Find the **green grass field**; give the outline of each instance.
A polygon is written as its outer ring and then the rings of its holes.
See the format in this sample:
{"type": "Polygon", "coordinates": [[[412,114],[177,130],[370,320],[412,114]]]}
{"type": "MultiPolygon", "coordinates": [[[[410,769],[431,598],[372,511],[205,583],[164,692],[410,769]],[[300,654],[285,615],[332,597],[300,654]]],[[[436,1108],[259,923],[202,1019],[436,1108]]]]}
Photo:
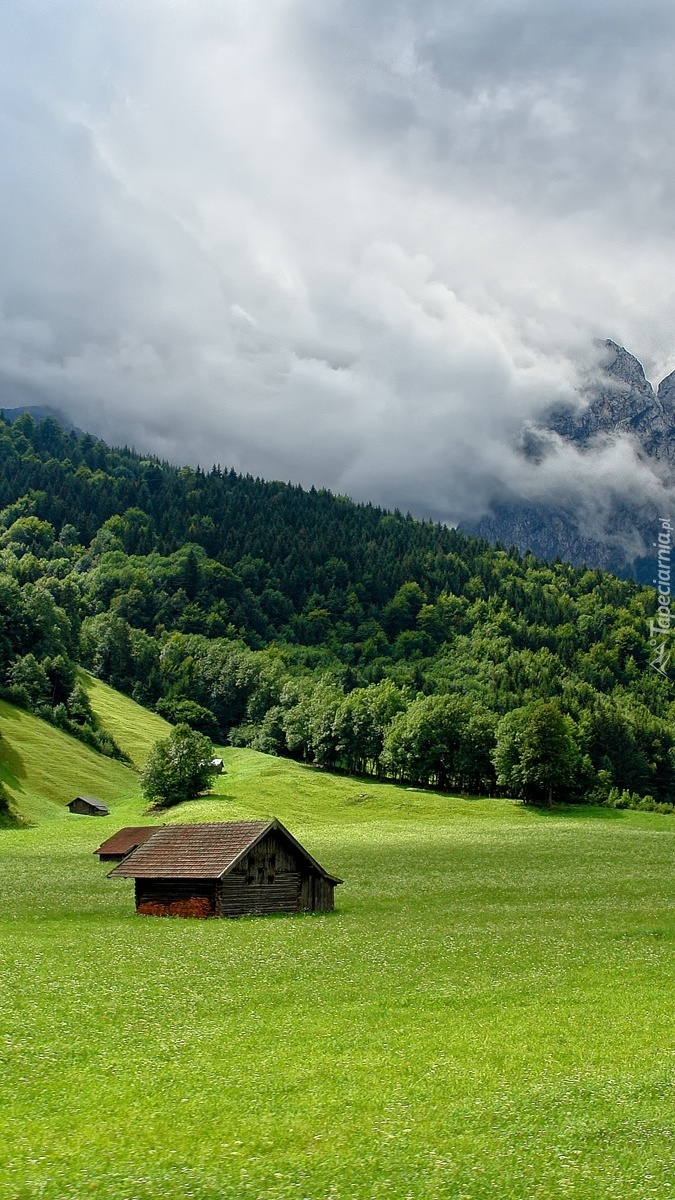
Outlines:
{"type": "Polygon", "coordinates": [[[0,777],[8,790],[14,808],[25,820],[36,821],[70,818],[65,808],[66,803],[79,793],[91,794],[107,802],[127,794],[138,794],[137,775],[128,767],[103,757],[69,736],[19,709],[0,700],[0,777]]]}
{"type": "Polygon", "coordinates": [[[140,707],[127,697],[116,691],[84,670],[80,670],[79,679],[86,690],[91,707],[101,726],[111,734],[120,748],[139,769],[143,767],[154,742],[168,735],[172,727],[158,715],[140,707]]]}
{"type": "MultiPolygon", "coordinates": [[[[27,715],[2,705],[0,713],[2,775],[31,825],[0,831],[1,1195],[16,1200],[241,1200],[453,1200],[573,1198],[625,1200],[669,1197],[675,1190],[675,925],[673,869],[675,817],[595,810],[541,816],[509,802],[451,798],[329,775],[243,750],[229,750],[216,794],[164,815],[167,820],[231,819],[275,813],[326,867],[344,877],[335,914],[200,922],[137,917],[130,882],[109,880],[91,850],[119,825],[146,820],[134,771],[96,756],[27,715]],[[72,817],[63,808],[74,788],[101,795],[112,805],[110,818],[72,817]]],[[[140,759],[156,720],[105,690],[98,704],[140,759]]]]}

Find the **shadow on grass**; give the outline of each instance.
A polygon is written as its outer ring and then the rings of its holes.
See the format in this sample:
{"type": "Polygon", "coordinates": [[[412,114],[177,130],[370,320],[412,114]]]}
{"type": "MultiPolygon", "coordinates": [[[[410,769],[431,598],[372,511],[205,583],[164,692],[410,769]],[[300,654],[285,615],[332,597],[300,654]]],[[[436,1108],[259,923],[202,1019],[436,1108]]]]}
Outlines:
{"type": "Polygon", "coordinates": [[[34,822],[30,821],[16,813],[10,805],[8,810],[0,812],[0,831],[5,830],[21,830],[30,828],[34,826],[34,822]]]}
{"type": "Polygon", "coordinates": [[[235,804],[240,802],[236,796],[229,793],[205,791],[189,799],[166,805],[159,803],[148,803],[144,810],[145,815],[162,815],[178,811],[185,812],[193,805],[206,801],[215,802],[222,802],[226,804],[235,804]]]}
{"type": "MultiPolygon", "coordinates": [[[[294,763],[297,767],[310,773],[331,777],[343,781],[352,781],[356,786],[377,787],[385,787],[398,790],[403,793],[414,793],[436,799],[447,799],[468,802],[483,802],[493,800],[518,805],[520,802],[508,797],[474,793],[457,789],[445,789],[410,781],[359,773],[354,771],[333,766],[329,767],[314,763],[306,763],[284,756],[284,761],[294,763]]],[[[374,795],[361,792],[352,799],[344,799],[339,803],[346,805],[363,802],[367,799],[375,799],[374,795]]]]}
{"type": "MultiPolygon", "coordinates": [[[[20,780],[27,777],[27,770],[24,760],[19,752],[2,736],[0,740],[0,777],[5,784],[14,790],[23,791],[20,780]]],[[[5,717],[3,712],[3,722],[5,717]]]]}
{"type": "Polygon", "coordinates": [[[583,805],[561,804],[550,807],[527,804],[523,806],[523,810],[543,818],[572,818],[590,820],[610,821],[624,819],[629,810],[606,808],[600,805],[583,805]]]}

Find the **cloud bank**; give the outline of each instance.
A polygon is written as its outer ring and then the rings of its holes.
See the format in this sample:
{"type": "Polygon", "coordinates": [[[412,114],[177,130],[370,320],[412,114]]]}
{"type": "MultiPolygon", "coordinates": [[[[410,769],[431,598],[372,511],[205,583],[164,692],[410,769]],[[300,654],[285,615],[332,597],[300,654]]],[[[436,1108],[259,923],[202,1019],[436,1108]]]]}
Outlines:
{"type": "Polygon", "coordinates": [[[613,337],[639,356],[654,379],[675,367],[675,167],[669,144],[675,117],[675,10],[664,2],[491,0],[439,5],[436,0],[336,0],[331,5],[300,0],[64,0],[53,7],[29,0],[0,14],[0,182],[6,210],[0,234],[0,400],[7,408],[23,402],[60,404],[81,427],[181,462],[230,465],[257,474],[322,486],[449,521],[479,516],[495,495],[624,489],[627,476],[651,494],[660,487],[624,444],[582,461],[571,448],[525,465],[515,447],[522,424],[570,397],[593,356],[593,338],[613,337]]]}

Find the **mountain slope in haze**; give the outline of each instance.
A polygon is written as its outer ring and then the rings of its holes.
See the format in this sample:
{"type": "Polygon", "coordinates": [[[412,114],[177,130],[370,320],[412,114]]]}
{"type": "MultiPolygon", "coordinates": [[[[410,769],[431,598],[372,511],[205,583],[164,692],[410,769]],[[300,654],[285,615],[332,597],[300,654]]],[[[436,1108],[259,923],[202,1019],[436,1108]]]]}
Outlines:
{"type": "Polygon", "coordinates": [[[625,433],[634,437],[645,457],[675,466],[675,371],[659,383],[657,393],[645,376],[643,367],[633,355],[612,340],[604,342],[604,379],[588,389],[583,398],[586,402],[581,411],[564,410],[553,413],[547,425],[551,430],[583,447],[600,437],[625,433]]]}
{"type": "MultiPolygon", "coordinates": [[[[78,438],[84,436],[85,432],[73,423],[67,415],[61,410],[48,405],[27,405],[11,408],[0,408],[0,412],[6,421],[12,423],[25,414],[29,416],[36,422],[46,419],[55,420],[65,433],[71,433],[78,438]]],[[[90,435],[97,441],[94,435],[90,435]]]]}
{"type": "MultiPolygon", "coordinates": [[[[480,519],[459,521],[460,531],[549,560],[557,557],[576,565],[586,564],[651,583],[654,575],[652,547],[659,517],[675,508],[675,425],[675,371],[654,390],[637,358],[613,340],[599,343],[599,366],[580,391],[577,405],[551,411],[538,423],[526,425],[512,450],[522,458],[523,470],[508,490],[494,480],[484,481],[494,497],[489,509],[480,519]],[[618,442],[628,447],[623,475],[606,474],[606,456],[618,442]],[[560,448],[572,448],[578,459],[566,459],[564,483],[559,469],[547,471],[560,448]],[[597,460],[597,478],[588,473],[588,459],[597,460]]],[[[170,550],[188,541],[201,543],[210,555],[226,555],[232,564],[246,554],[268,561],[280,554],[292,559],[300,549],[297,576],[300,587],[308,565],[333,556],[356,566],[359,574],[365,567],[363,536],[366,529],[370,547],[379,540],[378,520],[388,514],[372,505],[347,505],[342,509],[343,529],[338,532],[334,518],[341,497],[217,471],[218,484],[206,473],[185,468],[158,471],[156,459],[138,458],[114,469],[116,480],[128,480],[129,488],[104,486],[101,496],[86,488],[94,507],[84,512],[82,479],[64,479],[58,504],[55,489],[50,496],[50,520],[57,525],[67,519],[68,506],[77,510],[76,524],[86,543],[107,518],[133,505],[153,517],[156,546],[170,550]],[[261,488],[269,505],[269,525],[264,531],[255,518],[243,538],[247,514],[259,505],[261,488]],[[311,511],[318,538],[304,531],[288,541],[287,527],[302,524],[311,511]],[[183,502],[185,490],[200,498],[193,512],[185,514],[183,502]]],[[[384,568],[387,573],[409,552],[411,540],[419,549],[451,544],[432,523],[417,522],[400,537],[401,527],[391,523],[390,534],[396,533],[396,552],[384,568]],[[424,524],[432,536],[419,538],[424,524]]],[[[82,449],[72,446],[74,437],[84,436],[63,413],[47,406],[5,410],[5,420],[20,422],[30,416],[54,429],[68,436],[77,466],[83,463],[82,449]]],[[[90,470],[110,465],[104,449],[100,458],[87,452],[83,458],[90,470]]],[[[86,435],[87,448],[99,440],[86,435]]],[[[139,548],[149,543],[140,535],[139,548]]],[[[47,449],[50,436],[42,434],[47,449]]]]}
{"type": "MultiPolygon", "coordinates": [[[[655,564],[651,550],[660,517],[669,514],[641,492],[640,482],[627,477],[622,491],[607,492],[599,473],[596,496],[576,494],[573,489],[552,501],[543,487],[536,502],[511,495],[495,502],[489,512],[477,521],[460,523],[465,532],[510,546],[548,560],[559,557],[572,563],[597,566],[652,583],[655,564]]],[[[521,447],[522,458],[544,464],[553,447],[551,435],[573,446],[581,455],[600,453],[621,437],[628,439],[638,459],[651,470],[655,484],[664,484],[666,491],[675,484],[675,372],[666,377],[655,392],[638,360],[619,344],[607,339],[602,345],[602,373],[581,392],[579,407],[554,410],[545,421],[524,431],[521,447]]]]}

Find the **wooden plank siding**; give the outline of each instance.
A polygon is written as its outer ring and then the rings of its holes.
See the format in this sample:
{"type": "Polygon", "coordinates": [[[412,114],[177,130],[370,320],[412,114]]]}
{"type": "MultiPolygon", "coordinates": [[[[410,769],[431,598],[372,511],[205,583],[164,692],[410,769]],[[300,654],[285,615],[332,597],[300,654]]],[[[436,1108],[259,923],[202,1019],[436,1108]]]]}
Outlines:
{"type": "Polygon", "coordinates": [[[307,887],[311,894],[303,906],[311,910],[327,912],[333,911],[334,905],[334,885],[329,881],[313,872],[307,879],[307,887]]]}
{"type": "Polygon", "coordinates": [[[278,876],[273,883],[249,884],[243,876],[228,876],[220,883],[216,902],[216,916],[236,916],[248,914],[267,914],[277,912],[298,912],[300,908],[300,875],[296,872],[287,872],[278,876]]]}
{"type": "Polygon", "coordinates": [[[248,913],[297,912],[301,907],[301,870],[304,865],[299,854],[275,831],[270,831],[219,883],[216,904],[217,914],[223,916],[236,916],[248,913]]]}

